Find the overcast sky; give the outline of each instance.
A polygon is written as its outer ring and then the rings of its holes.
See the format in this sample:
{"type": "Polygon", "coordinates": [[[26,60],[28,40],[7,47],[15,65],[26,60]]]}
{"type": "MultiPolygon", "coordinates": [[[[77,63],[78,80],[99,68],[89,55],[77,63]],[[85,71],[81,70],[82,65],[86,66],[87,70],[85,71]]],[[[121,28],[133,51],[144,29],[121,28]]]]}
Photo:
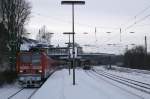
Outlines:
{"type": "MultiPolygon", "coordinates": [[[[91,47],[85,48],[85,46],[84,46],[84,50],[88,51],[116,53],[120,53],[124,51],[126,47],[126,45],[129,45],[129,48],[134,46],[130,44],[144,45],[144,36],[147,35],[150,40],[150,21],[148,15],[150,15],[150,0],[85,0],[86,4],[85,5],[81,5],[75,6],[75,26],[76,38],[75,40],[82,45],[91,45],[91,47]],[[121,38],[121,43],[120,40],[120,28],[122,29],[121,38]],[[135,32],[134,34],[128,33],[130,32],[135,32]],[[117,44],[115,45],[107,45],[109,44],[117,44]],[[96,28],[96,36],[95,33],[95,26],[96,28]],[[89,34],[84,34],[84,32],[86,32],[89,34]],[[105,32],[110,32],[112,33],[107,33],[105,32]]],[[[32,7],[32,11],[31,18],[27,26],[28,32],[32,33],[30,37],[35,38],[39,28],[44,25],[46,25],[48,31],[51,32],[55,33],[52,39],[52,43],[56,45],[64,46],[64,43],[68,41],[67,36],[62,34],[64,32],[68,32],[72,31],[71,20],[71,6],[67,5],[61,5],[61,0],[29,0],[27,1],[31,2],[32,7]]],[[[148,42],[149,46],[150,41],[149,39],[148,42]]]]}

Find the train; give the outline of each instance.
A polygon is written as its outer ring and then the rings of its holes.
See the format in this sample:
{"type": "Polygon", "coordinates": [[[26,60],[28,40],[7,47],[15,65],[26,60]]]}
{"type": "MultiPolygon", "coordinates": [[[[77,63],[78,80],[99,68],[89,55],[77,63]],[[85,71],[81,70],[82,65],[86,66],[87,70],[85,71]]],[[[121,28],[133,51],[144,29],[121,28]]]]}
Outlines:
{"type": "Polygon", "coordinates": [[[45,51],[41,49],[42,50],[36,50],[22,51],[18,53],[17,58],[17,67],[16,65],[17,69],[18,79],[19,84],[23,87],[40,87],[45,80],[55,71],[56,71],[56,70],[58,63],[58,62],[47,55],[45,51]]]}

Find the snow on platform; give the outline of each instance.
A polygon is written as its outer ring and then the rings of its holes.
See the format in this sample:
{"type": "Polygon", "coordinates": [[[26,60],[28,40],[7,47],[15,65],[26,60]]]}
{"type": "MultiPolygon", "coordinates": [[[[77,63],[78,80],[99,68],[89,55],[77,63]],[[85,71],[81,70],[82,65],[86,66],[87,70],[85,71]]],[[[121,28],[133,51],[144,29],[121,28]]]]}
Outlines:
{"type": "Polygon", "coordinates": [[[116,85],[111,84],[106,81],[102,79],[95,79],[89,76],[84,70],[80,69],[76,69],[76,84],[74,87],[72,84],[72,75],[69,76],[68,71],[69,70],[64,69],[59,71],[58,71],[53,74],[44,84],[35,94],[32,98],[33,99],[142,99],[144,98],[139,96],[135,94],[134,94],[122,89],[122,88],[114,86],[116,85]]]}

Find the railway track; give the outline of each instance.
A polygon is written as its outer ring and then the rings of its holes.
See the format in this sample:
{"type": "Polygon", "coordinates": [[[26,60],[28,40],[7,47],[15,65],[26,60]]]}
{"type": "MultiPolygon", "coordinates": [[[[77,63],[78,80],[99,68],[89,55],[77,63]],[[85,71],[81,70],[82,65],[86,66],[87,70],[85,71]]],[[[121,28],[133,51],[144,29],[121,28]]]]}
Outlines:
{"type": "MultiPolygon", "coordinates": [[[[14,93],[7,98],[8,99],[12,99],[16,97],[18,96],[16,95],[18,95],[27,89],[25,88],[23,88],[19,90],[14,93]]],[[[39,88],[36,88],[35,90],[31,92],[31,93],[27,98],[27,99],[31,99],[32,96],[36,93],[39,88]]]]}
{"type": "MultiPolygon", "coordinates": [[[[21,88],[21,89],[17,91],[8,97],[7,99],[12,99],[18,95],[22,92],[28,89],[29,88],[21,88]]],[[[31,99],[34,94],[36,93],[39,88],[37,88],[33,91],[32,91],[30,95],[27,95],[29,96],[25,99],[31,99]]],[[[42,86],[47,79],[53,74],[56,70],[52,72],[46,80],[45,78],[45,81],[40,85],[42,86]]]]}
{"type": "Polygon", "coordinates": [[[109,79],[117,82],[127,86],[130,87],[134,88],[135,89],[145,93],[150,94],[150,84],[142,82],[127,78],[123,77],[108,73],[103,71],[99,72],[95,70],[93,70],[89,72],[96,76],[102,76],[109,79]]]}
{"type": "Polygon", "coordinates": [[[22,89],[21,89],[14,93],[10,96],[7,98],[10,99],[16,95],[24,89],[23,87],[22,89]]]}
{"type": "MultiPolygon", "coordinates": [[[[100,71],[110,76],[112,76],[119,79],[126,80],[124,81],[129,82],[141,87],[143,87],[147,89],[150,89],[150,84],[142,82],[135,80],[123,77],[109,73],[102,71],[100,71]]],[[[94,70],[93,69],[94,72],[99,73],[98,71],[94,70]]]]}
{"type": "Polygon", "coordinates": [[[96,80],[96,81],[103,80],[108,83],[126,92],[136,97],[138,98],[136,99],[146,99],[144,97],[137,94],[131,91],[124,88],[123,87],[116,84],[110,81],[95,74],[91,73],[91,71],[86,71],[85,73],[90,77],[96,80]]]}

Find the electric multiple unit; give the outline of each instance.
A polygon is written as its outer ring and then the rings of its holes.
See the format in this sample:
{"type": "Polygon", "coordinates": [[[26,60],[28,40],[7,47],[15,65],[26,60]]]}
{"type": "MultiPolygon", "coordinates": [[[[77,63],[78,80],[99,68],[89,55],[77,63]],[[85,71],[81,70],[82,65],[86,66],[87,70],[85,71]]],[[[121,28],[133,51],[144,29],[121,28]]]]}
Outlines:
{"type": "Polygon", "coordinates": [[[46,78],[48,78],[51,73],[54,72],[54,71],[56,67],[57,62],[51,58],[49,57],[48,56],[44,51],[29,51],[27,52],[22,52],[18,53],[17,60],[17,65],[18,79],[19,83],[24,87],[38,87],[43,83],[46,78]]]}

